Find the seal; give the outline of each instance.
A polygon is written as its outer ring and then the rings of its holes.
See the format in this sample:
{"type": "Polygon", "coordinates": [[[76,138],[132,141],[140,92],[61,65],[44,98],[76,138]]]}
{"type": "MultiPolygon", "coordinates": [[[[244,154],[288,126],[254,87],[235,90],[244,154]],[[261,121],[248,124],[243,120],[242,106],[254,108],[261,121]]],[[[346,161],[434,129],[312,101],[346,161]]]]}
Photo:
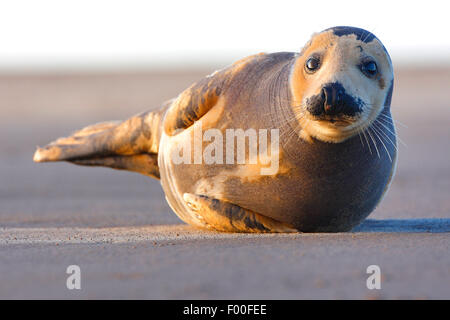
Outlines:
{"type": "Polygon", "coordinates": [[[243,59],[198,81],[157,110],[143,113],[124,121],[95,124],[37,150],[34,156],[35,162],[56,161],[67,161],[78,165],[101,166],[133,171],[160,179],[169,205],[182,220],[195,226],[229,232],[337,232],[351,230],[371,213],[384,196],[394,175],[397,157],[396,132],[390,109],[394,78],[391,60],[383,44],[371,32],[355,27],[340,26],[327,29],[314,35],[299,53],[285,52],[255,55],[243,59]]]}

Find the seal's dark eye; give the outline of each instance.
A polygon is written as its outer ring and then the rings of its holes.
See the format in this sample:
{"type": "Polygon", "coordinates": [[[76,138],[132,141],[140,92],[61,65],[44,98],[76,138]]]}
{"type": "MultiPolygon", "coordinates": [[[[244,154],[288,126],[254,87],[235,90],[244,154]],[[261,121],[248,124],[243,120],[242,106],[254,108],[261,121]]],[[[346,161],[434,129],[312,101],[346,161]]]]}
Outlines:
{"type": "Polygon", "coordinates": [[[361,66],[361,70],[366,76],[371,77],[375,76],[376,75],[378,71],[376,63],[373,61],[366,61],[368,62],[364,62],[361,66]]]}
{"type": "Polygon", "coordinates": [[[320,67],[320,63],[319,59],[312,57],[307,60],[305,65],[306,69],[307,72],[311,73],[316,71],[320,67]]]}

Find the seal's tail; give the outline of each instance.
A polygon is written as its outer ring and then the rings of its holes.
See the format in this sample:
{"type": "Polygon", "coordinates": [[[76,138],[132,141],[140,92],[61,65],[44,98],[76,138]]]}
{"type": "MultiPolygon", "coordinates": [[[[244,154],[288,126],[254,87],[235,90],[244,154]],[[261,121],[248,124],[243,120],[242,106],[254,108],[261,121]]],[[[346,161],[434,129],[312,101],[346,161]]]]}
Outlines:
{"type": "Polygon", "coordinates": [[[166,108],[164,107],[160,110],[147,112],[140,114],[122,122],[118,121],[98,123],[84,128],[76,132],[71,136],[58,139],[44,147],[38,147],[32,159],[36,162],[65,161],[80,165],[91,166],[104,166],[119,169],[133,171],[159,179],[159,170],[157,162],[157,158],[162,118],[166,108]]]}

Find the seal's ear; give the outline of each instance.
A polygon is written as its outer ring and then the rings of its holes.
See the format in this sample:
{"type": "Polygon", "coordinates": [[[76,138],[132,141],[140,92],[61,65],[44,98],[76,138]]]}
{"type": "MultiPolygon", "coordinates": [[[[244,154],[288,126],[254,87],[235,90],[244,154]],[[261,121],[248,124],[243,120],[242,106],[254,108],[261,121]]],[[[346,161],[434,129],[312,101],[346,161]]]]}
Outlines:
{"type": "Polygon", "coordinates": [[[67,161],[78,165],[95,166],[103,166],[137,172],[157,178],[159,178],[159,170],[157,164],[157,157],[160,126],[161,124],[161,117],[163,110],[152,112],[147,112],[133,117],[123,122],[114,121],[95,124],[80,130],[68,137],[60,138],[53,142],[42,148],[38,147],[33,158],[34,162],[67,161]]]}

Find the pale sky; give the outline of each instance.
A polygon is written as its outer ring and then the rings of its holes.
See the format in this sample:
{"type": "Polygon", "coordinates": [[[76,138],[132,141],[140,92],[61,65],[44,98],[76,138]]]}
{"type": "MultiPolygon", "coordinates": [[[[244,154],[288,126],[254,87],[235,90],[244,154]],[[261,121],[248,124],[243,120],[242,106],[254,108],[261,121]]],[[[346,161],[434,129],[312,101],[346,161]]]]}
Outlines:
{"type": "Polygon", "coordinates": [[[168,0],[150,1],[78,0],[74,1],[54,0],[18,0],[6,1],[0,0],[0,70],[103,68],[180,67],[205,64],[210,65],[226,65],[247,55],[260,52],[299,51],[313,33],[335,25],[348,25],[357,26],[371,31],[380,38],[391,54],[394,64],[413,63],[437,64],[443,62],[450,63],[450,18],[448,1],[381,1],[345,1],[341,0],[329,1],[285,1],[281,0],[263,1],[228,0],[216,1],[172,1],[168,0]]]}

